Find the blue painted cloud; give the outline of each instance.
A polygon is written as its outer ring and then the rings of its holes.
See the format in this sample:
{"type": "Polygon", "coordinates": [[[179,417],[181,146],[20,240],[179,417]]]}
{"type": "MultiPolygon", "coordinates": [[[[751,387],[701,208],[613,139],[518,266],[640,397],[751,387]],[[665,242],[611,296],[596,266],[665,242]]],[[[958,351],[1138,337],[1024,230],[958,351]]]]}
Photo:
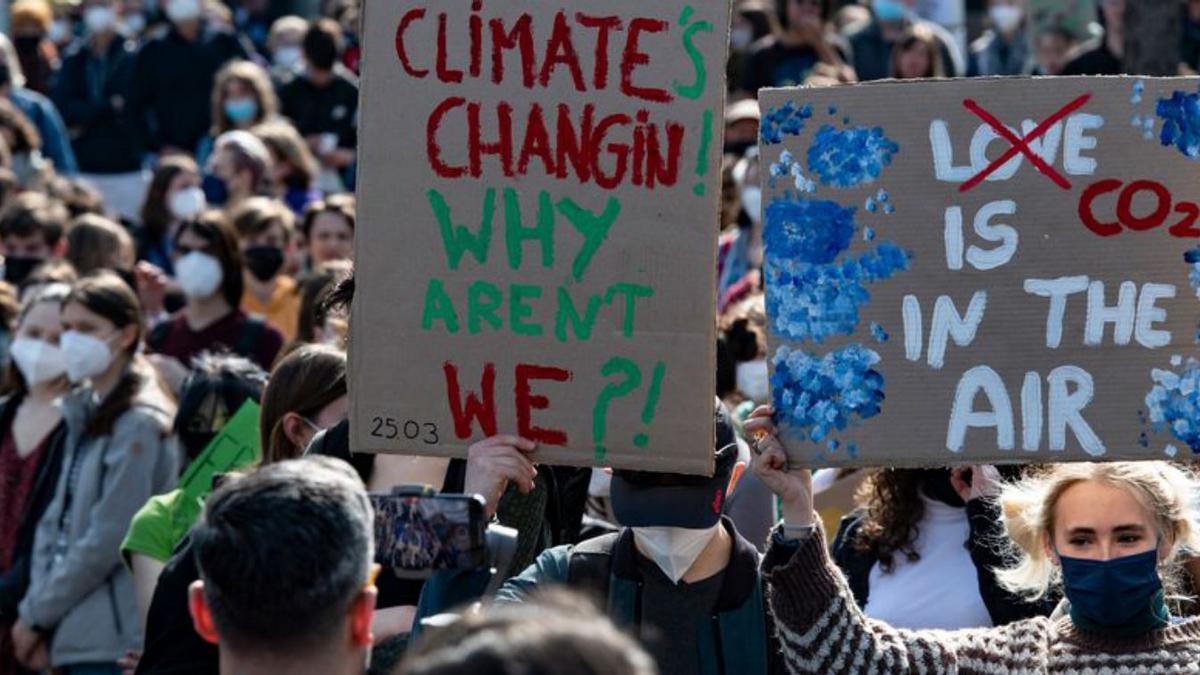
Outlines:
{"type": "Polygon", "coordinates": [[[826,124],[817,133],[809,148],[807,156],[809,172],[816,175],[822,185],[841,188],[853,187],[874,182],[891,162],[893,155],[899,151],[898,145],[887,137],[881,127],[853,127],[840,130],[826,124]]]}
{"type": "Polygon", "coordinates": [[[1174,437],[1191,448],[1194,453],[1200,454],[1200,361],[1190,357],[1185,363],[1181,372],[1159,369],[1153,369],[1151,376],[1155,384],[1145,398],[1150,420],[1156,431],[1169,430],[1174,437]]]}
{"type": "Polygon", "coordinates": [[[821,442],[837,431],[844,431],[856,421],[868,419],[878,414],[884,399],[884,376],[873,367],[881,360],[876,352],[859,344],[852,344],[821,356],[782,347],[775,354],[772,381],[773,401],[777,417],[789,432],[800,435],[814,442],[821,442]]]}
{"type": "Polygon", "coordinates": [[[1164,121],[1160,134],[1160,141],[1163,146],[1174,146],[1181,154],[1191,159],[1200,159],[1200,94],[1187,94],[1181,91],[1175,91],[1172,96],[1158,101],[1156,113],[1164,121]]]}

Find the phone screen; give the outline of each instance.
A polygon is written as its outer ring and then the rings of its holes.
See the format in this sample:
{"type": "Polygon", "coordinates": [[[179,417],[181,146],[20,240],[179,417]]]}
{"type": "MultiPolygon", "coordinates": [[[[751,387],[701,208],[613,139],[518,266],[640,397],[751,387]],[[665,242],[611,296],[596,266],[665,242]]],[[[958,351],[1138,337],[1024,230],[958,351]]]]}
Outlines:
{"type": "Polygon", "coordinates": [[[376,562],[393,569],[398,576],[425,576],[437,570],[465,570],[482,568],[485,562],[484,524],[482,505],[477,499],[463,495],[407,495],[371,494],[371,499],[375,512],[376,562]]]}

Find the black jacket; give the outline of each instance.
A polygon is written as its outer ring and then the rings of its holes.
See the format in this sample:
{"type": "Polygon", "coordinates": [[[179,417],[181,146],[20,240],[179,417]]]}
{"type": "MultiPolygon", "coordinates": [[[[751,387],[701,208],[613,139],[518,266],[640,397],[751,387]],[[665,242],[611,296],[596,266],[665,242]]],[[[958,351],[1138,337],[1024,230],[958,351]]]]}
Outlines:
{"type": "Polygon", "coordinates": [[[102,59],[96,57],[86,40],[77,41],[66,54],[51,97],[61,113],[68,128],[80,172],[102,174],[135,172],[141,168],[142,153],[139,135],[127,111],[133,87],[134,69],[137,57],[136,42],[119,37],[114,38],[102,59]],[[114,107],[114,98],[121,101],[121,108],[114,107]]]}
{"type": "MultiPolygon", "coordinates": [[[[28,496],[23,510],[11,567],[0,574],[0,625],[10,624],[17,619],[18,606],[30,584],[30,567],[33,544],[38,522],[55,493],[61,468],[66,435],[65,426],[60,424],[51,434],[43,458],[36,475],[33,489],[28,496]]],[[[12,424],[21,399],[14,397],[0,403],[0,429],[8,429],[12,424]]]]}
{"type": "MultiPolygon", "coordinates": [[[[966,507],[971,538],[965,543],[976,568],[980,594],[994,625],[998,626],[1037,616],[1048,616],[1055,605],[1047,602],[1029,603],[1002,588],[998,583],[994,570],[1003,567],[1007,561],[997,545],[1004,537],[998,506],[991,500],[977,499],[968,502],[966,507]]],[[[832,558],[843,573],[859,607],[865,608],[868,600],[870,573],[877,560],[857,549],[854,544],[864,521],[864,514],[859,510],[842,519],[832,550],[832,558]]]]}
{"type": "Polygon", "coordinates": [[[251,51],[244,39],[225,29],[206,25],[196,42],[189,42],[172,26],[163,34],[149,40],[143,47],[137,59],[135,70],[135,85],[130,103],[130,113],[135,118],[148,150],[157,152],[164,146],[171,146],[187,152],[194,152],[200,140],[209,133],[211,122],[211,97],[216,73],[227,61],[247,58],[251,51]]]}

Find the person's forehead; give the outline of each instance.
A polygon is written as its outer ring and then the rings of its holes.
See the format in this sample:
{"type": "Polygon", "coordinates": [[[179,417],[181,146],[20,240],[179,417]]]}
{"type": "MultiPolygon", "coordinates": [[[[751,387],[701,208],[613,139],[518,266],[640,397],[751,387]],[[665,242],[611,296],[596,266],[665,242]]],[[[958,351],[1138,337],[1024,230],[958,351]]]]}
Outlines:
{"type": "Polygon", "coordinates": [[[1152,524],[1152,518],[1145,507],[1130,490],[1099,481],[1083,481],[1065,489],[1055,506],[1055,519],[1059,529],[1089,528],[1103,530],[1130,524],[1152,524]]]}

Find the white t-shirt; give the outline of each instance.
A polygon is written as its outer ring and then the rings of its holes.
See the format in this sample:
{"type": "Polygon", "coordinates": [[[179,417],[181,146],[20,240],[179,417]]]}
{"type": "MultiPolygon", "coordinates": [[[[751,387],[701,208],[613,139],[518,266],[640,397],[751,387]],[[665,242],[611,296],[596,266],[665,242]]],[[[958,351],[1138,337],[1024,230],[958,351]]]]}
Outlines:
{"type": "Polygon", "coordinates": [[[892,572],[884,573],[877,562],[872,568],[869,577],[869,594],[865,611],[868,616],[898,628],[919,629],[955,629],[993,626],[992,621],[980,594],[976,568],[965,545],[969,538],[969,525],[965,508],[956,508],[922,496],[926,512],[919,526],[919,534],[914,547],[920,558],[916,563],[909,562],[903,553],[894,553],[892,572]]]}

